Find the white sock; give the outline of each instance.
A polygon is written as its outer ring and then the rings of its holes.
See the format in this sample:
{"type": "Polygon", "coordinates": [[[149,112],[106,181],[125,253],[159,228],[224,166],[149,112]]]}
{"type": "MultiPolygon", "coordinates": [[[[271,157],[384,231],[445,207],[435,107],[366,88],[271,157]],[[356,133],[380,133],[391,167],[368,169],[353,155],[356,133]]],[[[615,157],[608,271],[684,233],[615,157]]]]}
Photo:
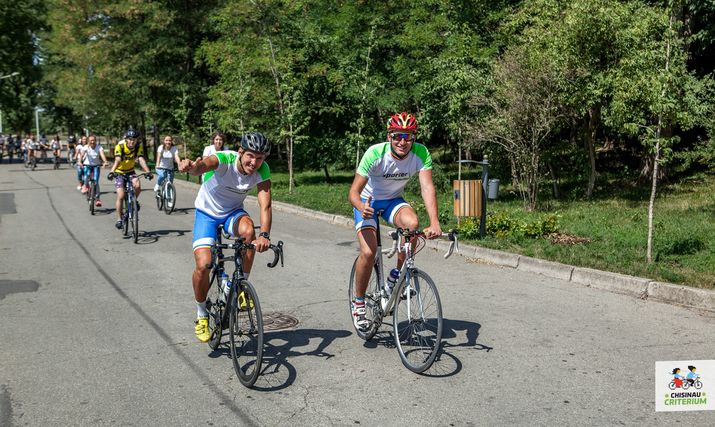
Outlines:
{"type": "Polygon", "coordinates": [[[196,301],[197,311],[197,318],[206,318],[210,315],[209,314],[206,308],[206,302],[207,301],[201,302],[196,301]]]}
{"type": "Polygon", "coordinates": [[[159,186],[158,184],[155,184],[154,188],[154,192],[158,192],[160,187],[159,186]]]}
{"type": "Polygon", "coordinates": [[[248,280],[250,273],[251,272],[247,273],[244,272],[244,276],[245,280],[248,280]]]}

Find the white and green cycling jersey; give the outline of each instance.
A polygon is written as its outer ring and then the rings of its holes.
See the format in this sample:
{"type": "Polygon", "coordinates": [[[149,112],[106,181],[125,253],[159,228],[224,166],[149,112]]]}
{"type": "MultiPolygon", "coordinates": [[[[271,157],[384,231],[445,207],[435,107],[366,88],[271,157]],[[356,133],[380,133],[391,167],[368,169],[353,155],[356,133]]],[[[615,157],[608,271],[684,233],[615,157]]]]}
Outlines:
{"type": "Polygon", "coordinates": [[[361,198],[366,199],[370,196],[375,200],[386,200],[400,197],[410,177],[418,173],[422,170],[432,170],[432,164],[431,157],[425,145],[414,143],[408,155],[403,159],[397,159],[392,155],[389,141],[369,147],[363,156],[356,173],[369,179],[361,194],[361,198]]]}
{"type": "Polygon", "coordinates": [[[263,162],[256,172],[250,175],[241,174],[238,169],[237,162],[239,155],[234,151],[222,151],[215,154],[219,161],[219,166],[213,171],[206,172],[203,176],[203,183],[195,201],[195,208],[215,218],[223,218],[238,209],[243,208],[243,203],[249,191],[262,182],[270,180],[270,170],[267,163],[263,162]]]}

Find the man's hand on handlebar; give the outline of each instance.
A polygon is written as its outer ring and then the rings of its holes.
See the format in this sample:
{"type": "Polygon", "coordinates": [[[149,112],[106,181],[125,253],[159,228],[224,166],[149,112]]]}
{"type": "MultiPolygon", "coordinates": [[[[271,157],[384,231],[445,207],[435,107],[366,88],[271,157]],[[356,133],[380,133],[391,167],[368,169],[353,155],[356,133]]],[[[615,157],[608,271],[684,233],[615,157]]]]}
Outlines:
{"type": "Polygon", "coordinates": [[[434,224],[436,225],[431,225],[423,230],[424,234],[427,239],[435,239],[441,236],[442,232],[441,228],[439,224],[434,224]]]}
{"type": "Polygon", "coordinates": [[[262,236],[259,236],[259,237],[251,242],[254,246],[256,251],[259,252],[264,252],[269,248],[270,244],[270,240],[262,236]]]}

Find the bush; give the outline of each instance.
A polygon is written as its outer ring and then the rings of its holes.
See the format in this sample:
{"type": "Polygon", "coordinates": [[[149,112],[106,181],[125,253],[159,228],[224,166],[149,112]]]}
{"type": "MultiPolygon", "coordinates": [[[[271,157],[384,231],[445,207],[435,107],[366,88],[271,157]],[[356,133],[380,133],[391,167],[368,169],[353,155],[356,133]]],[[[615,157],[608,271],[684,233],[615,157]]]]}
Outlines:
{"type": "MultiPolygon", "coordinates": [[[[487,235],[492,235],[498,238],[513,237],[539,238],[559,231],[558,222],[558,216],[553,214],[529,223],[519,219],[514,218],[506,212],[497,212],[488,214],[485,227],[485,231],[487,235]]],[[[471,239],[475,239],[479,237],[479,229],[480,219],[475,217],[471,217],[463,220],[457,228],[462,238],[471,239]]]]}
{"type": "MultiPolygon", "coordinates": [[[[451,193],[452,189],[452,183],[449,174],[445,172],[443,168],[434,162],[432,172],[434,186],[437,193],[451,193]]],[[[418,174],[412,177],[411,177],[404,191],[410,193],[417,195],[421,194],[421,192],[418,174]]]]}

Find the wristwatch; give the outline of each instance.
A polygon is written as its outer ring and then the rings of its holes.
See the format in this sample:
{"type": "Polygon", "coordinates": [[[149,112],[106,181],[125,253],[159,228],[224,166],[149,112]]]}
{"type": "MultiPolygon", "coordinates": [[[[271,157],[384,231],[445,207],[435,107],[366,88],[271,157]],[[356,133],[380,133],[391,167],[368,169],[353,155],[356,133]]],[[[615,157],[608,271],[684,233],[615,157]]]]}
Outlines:
{"type": "Polygon", "coordinates": [[[264,231],[259,233],[259,237],[263,237],[269,240],[270,240],[270,236],[269,232],[264,231]]]}

